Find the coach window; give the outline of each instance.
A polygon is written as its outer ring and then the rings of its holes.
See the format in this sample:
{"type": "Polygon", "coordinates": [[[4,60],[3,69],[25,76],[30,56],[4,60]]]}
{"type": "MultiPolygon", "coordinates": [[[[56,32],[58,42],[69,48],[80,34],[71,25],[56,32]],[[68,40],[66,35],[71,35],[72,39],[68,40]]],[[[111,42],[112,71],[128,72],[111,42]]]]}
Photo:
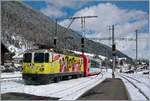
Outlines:
{"type": "Polygon", "coordinates": [[[48,63],[49,61],[49,53],[45,53],[45,62],[48,63]]]}

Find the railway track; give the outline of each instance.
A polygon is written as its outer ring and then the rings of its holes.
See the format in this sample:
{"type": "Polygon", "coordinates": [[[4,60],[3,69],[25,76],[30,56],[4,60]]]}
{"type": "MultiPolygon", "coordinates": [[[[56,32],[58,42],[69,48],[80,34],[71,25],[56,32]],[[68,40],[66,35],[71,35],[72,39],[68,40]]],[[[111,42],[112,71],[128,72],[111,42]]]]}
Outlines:
{"type": "Polygon", "coordinates": [[[149,87],[149,85],[147,85],[143,82],[131,77],[126,75],[120,74],[121,77],[123,78],[127,81],[132,85],[133,85],[147,100],[150,100],[150,98],[149,98],[148,94],[145,93],[136,83],[139,83],[145,86],[145,87],[147,87],[147,89],[150,89],[149,87]],[[137,82],[135,83],[135,82],[137,82]]]}
{"type": "Polygon", "coordinates": [[[21,78],[23,76],[16,76],[14,77],[1,77],[1,79],[6,79],[17,78],[21,78]]]}
{"type": "Polygon", "coordinates": [[[18,76],[14,77],[1,77],[0,80],[2,82],[11,81],[18,80],[22,79],[22,76],[18,76]]]}
{"type": "MultiPolygon", "coordinates": [[[[147,83],[144,82],[127,75],[124,75],[124,76],[126,76],[126,77],[130,78],[138,82],[138,83],[141,83],[143,84],[146,86],[150,89],[150,85],[148,85],[147,83]]],[[[123,75],[123,74],[122,74],[123,75]]]]}

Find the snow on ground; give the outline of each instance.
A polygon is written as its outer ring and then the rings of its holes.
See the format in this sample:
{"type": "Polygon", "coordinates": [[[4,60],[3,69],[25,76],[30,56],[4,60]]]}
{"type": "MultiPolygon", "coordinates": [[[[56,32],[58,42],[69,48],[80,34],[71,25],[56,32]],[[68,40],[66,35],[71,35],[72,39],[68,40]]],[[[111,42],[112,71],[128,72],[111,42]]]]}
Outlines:
{"type": "Polygon", "coordinates": [[[57,83],[53,83],[45,85],[25,85],[23,81],[24,80],[20,80],[8,81],[9,82],[3,81],[1,83],[1,93],[13,92],[26,93],[40,96],[57,97],[61,99],[59,100],[74,100],[78,98],[80,96],[86,91],[93,87],[104,80],[109,77],[111,77],[111,70],[108,70],[108,72],[103,71],[103,75],[94,76],[78,78],[79,79],[74,79],[63,81],[57,83]]]}
{"type": "MultiPolygon", "coordinates": [[[[91,78],[94,80],[91,80],[88,82],[83,83],[77,87],[75,88],[77,89],[69,89],[70,93],[69,94],[65,94],[60,100],[74,100],[81,96],[82,94],[88,90],[89,90],[98,84],[105,80],[106,78],[111,77],[111,74],[104,74],[102,78],[102,75],[100,75],[96,77],[91,78]]],[[[69,92],[67,91],[66,91],[67,93],[69,92]]],[[[63,94],[62,92],[61,94],[63,94]]]]}
{"type": "Polygon", "coordinates": [[[138,80],[147,85],[150,87],[150,79],[149,75],[145,75],[137,73],[133,73],[135,74],[127,74],[129,75],[125,74],[126,75],[137,80],[138,80]]]}
{"type": "MultiPolygon", "coordinates": [[[[57,83],[53,83],[45,85],[25,85],[23,81],[23,80],[20,79],[8,81],[1,81],[1,93],[14,92],[31,94],[41,96],[53,97],[57,97],[61,99],[59,100],[74,100],[81,96],[83,93],[100,83],[107,78],[110,78],[111,76],[112,71],[113,70],[109,69],[107,71],[104,69],[102,70],[103,74],[103,75],[94,76],[78,78],[79,79],[74,79],[63,81],[61,81],[57,83]]],[[[132,78],[127,78],[131,81],[148,96],[148,95],[150,92],[150,80],[149,75],[144,75],[140,72],[141,73],[137,72],[138,73],[131,74],[127,74],[123,73],[123,75],[130,77],[132,78]],[[138,83],[137,81],[130,79],[133,78],[138,80],[143,83],[138,83]]],[[[122,79],[127,89],[130,96],[131,100],[146,100],[146,98],[140,93],[138,89],[137,89],[130,83],[125,79],[121,77],[119,73],[116,72],[117,76],[116,74],[117,79],[118,77],[122,79]]],[[[8,77],[12,77],[21,76],[21,73],[19,72],[16,72],[12,73],[2,73],[1,78],[8,77]]]]}
{"type": "Polygon", "coordinates": [[[147,97],[149,97],[150,91],[150,79],[149,78],[145,78],[144,76],[139,77],[141,76],[137,75],[139,76],[133,75],[128,76],[129,78],[128,79],[136,85],[147,97]],[[137,82],[138,79],[139,82],[137,82]]]}
{"type": "Polygon", "coordinates": [[[116,76],[122,79],[128,91],[131,98],[131,100],[146,100],[146,98],[140,93],[138,89],[141,91],[145,94],[145,96],[149,97],[150,100],[149,93],[150,95],[150,78],[148,74],[146,75],[142,74],[143,71],[142,70],[139,74],[139,72],[132,74],[128,74],[122,73],[121,75],[125,77],[128,79],[128,80],[130,80],[128,81],[122,77],[118,75],[116,76]],[[128,82],[130,81],[131,82],[137,86],[135,87],[139,87],[137,88],[139,89],[135,88],[131,83],[128,82]]]}
{"type": "Polygon", "coordinates": [[[11,50],[12,54],[13,52],[20,51],[20,49],[19,49],[13,45],[10,45],[8,48],[10,52],[11,50]]]}
{"type": "Polygon", "coordinates": [[[134,74],[143,74],[145,72],[150,72],[150,70],[146,70],[142,71],[139,71],[134,74]]]}

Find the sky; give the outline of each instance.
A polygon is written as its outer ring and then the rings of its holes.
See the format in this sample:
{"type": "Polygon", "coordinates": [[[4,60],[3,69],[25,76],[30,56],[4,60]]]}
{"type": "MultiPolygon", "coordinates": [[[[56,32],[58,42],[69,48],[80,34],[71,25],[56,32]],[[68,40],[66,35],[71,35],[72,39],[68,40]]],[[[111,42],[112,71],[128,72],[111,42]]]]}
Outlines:
{"type": "MultiPolygon", "coordinates": [[[[148,53],[149,55],[149,2],[147,1],[114,1],[86,0],[45,0],[41,1],[23,1],[27,4],[31,6],[35,9],[38,10],[47,16],[51,19],[59,19],[59,24],[65,27],[69,26],[70,20],[66,19],[64,19],[65,17],[80,16],[99,16],[96,18],[86,19],[85,22],[86,23],[85,28],[85,37],[92,38],[92,37],[101,38],[108,37],[112,36],[109,30],[109,26],[115,25],[115,37],[118,38],[118,37],[125,38],[135,38],[135,31],[137,28],[138,32],[138,58],[149,58],[148,53]]],[[[119,40],[115,40],[116,46],[116,48],[129,56],[133,58],[135,58],[135,50],[136,46],[135,41],[119,40]]],[[[79,20],[75,20],[71,26],[71,29],[78,31],[79,33],[81,32],[80,27],[80,20],[78,19],[79,20]]],[[[101,40],[103,41],[98,41],[105,44],[109,46],[111,46],[111,41],[101,40]]]]}

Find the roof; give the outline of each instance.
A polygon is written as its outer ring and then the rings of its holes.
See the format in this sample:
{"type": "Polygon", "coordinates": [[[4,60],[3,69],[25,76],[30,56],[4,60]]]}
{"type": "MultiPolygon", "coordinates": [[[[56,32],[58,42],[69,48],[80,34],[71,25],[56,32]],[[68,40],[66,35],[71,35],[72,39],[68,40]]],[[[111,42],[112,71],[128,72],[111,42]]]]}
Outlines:
{"type": "Polygon", "coordinates": [[[53,50],[49,49],[29,49],[31,50],[26,50],[25,53],[31,52],[42,53],[49,52],[53,52],[53,50]]]}
{"type": "Polygon", "coordinates": [[[63,52],[65,51],[59,52],[62,50],[56,50],[58,51],[51,49],[29,49],[31,50],[27,50],[23,53],[33,53],[31,52],[38,53],[42,53],[51,52],[61,54],[67,55],[80,56],[79,54],[73,53],[69,51],[63,52]]]}

